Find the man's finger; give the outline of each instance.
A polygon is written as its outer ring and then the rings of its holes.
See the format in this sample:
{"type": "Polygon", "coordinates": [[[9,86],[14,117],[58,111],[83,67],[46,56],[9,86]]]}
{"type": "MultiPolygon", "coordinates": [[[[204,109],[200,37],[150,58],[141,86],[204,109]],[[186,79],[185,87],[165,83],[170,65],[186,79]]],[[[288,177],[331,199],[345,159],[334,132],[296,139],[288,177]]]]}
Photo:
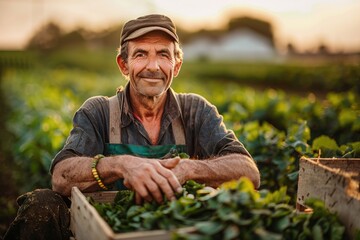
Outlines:
{"type": "Polygon", "coordinates": [[[137,192],[135,192],[135,201],[137,205],[141,205],[143,201],[143,200],[139,193],[137,192]]]}
{"type": "Polygon", "coordinates": [[[133,188],[127,179],[124,179],[123,183],[125,187],[129,189],[133,189],[133,188]]]}
{"type": "Polygon", "coordinates": [[[164,167],[170,169],[174,168],[180,161],[181,160],[180,157],[176,157],[174,158],[162,160],[159,160],[159,163],[164,167]]]}
{"type": "Polygon", "coordinates": [[[156,182],[160,185],[163,192],[164,192],[168,199],[172,200],[174,196],[174,192],[182,192],[182,187],[174,173],[170,170],[161,166],[159,166],[159,168],[157,170],[163,178],[163,179],[158,178],[156,182]],[[164,182],[159,182],[162,181],[164,182]]]}
{"type": "Polygon", "coordinates": [[[174,173],[170,170],[168,170],[172,168],[166,168],[163,164],[164,162],[165,166],[167,164],[170,166],[176,167],[179,163],[181,159],[178,157],[170,159],[162,160],[158,161],[161,162],[161,166],[159,166],[158,171],[168,182],[173,190],[173,192],[177,192],[180,193],[182,192],[182,188],[180,183],[179,180],[174,173]]]}
{"type": "Polygon", "coordinates": [[[136,190],[136,202],[137,204],[141,204],[142,200],[144,200],[148,202],[151,202],[153,200],[152,195],[147,189],[144,185],[140,184],[137,185],[139,186],[134,187],[136,190]]]}
{"type": "MultiPolygon", "coordinates": [[[[148,190],[151,194],[154,200],[158,203],[162,203],[163,201],[163,196],[162,191],[163,191],[165,195],[167,195],[166,194],[163,189],[164,187],[156,182],[156,179],[155,182],[151,181],[147,182],[146,185],[146,186],[148,190]]],[[[163,178],[160,176],[156,177],[159,178],[163,178]]],[[[171,190],[170,187],[168,187],[166,188],[171,190]]],[[[166,181],[165,178],[164,181],[166,181]]]]}

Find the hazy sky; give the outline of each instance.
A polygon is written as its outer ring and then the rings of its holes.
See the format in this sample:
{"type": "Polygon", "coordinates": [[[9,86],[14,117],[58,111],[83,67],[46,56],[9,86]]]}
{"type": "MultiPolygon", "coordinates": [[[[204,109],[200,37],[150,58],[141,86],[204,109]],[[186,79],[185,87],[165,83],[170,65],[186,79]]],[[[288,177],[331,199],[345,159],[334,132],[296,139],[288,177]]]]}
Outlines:
{"type": "Polygon", "coordinates": [[[91,29],[102,29],[138,16],[151,13],[162,13],[171,17],[177,25],[188,30],[197,30],[201,28],[215,29],[225,25],[230,16],[254,15],[270,21],[273,25],[275,36],[278,41],[279,46],[284,46],[290,41],[301,50],[315,48],[321,42],[336,50],[343,50],[347,51],[360,50],[360,0],[303,0],[299,1],[279,0],[168,0],[64,0],[60,1],[52,0],[0,0],[0,49],[18,49],[23,47],[33,32],[43,24],[51,20],[61,24],[65,29],[70,30],[80,26],[91,29]]]}

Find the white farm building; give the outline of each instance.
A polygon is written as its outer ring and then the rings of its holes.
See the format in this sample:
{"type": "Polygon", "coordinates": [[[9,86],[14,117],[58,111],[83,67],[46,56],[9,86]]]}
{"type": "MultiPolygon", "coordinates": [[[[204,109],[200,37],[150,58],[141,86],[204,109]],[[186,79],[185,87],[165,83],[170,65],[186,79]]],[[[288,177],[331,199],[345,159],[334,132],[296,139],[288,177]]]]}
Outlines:
{"type": "MultiPolygon", "coordinates": [[[[190,41],[183,45],[184,57],[187,60],[205,59],[218,60],[273,60],[279,57],[275,48],[270,24],[262,22],[260,23],[264,24],[260,27],[251,23],[257,23],[258,20],[251,19],[250,24],[245,24],[241,20],[250,18],[242,18],[233,26],[229,25],[229,30],[218,33],[216,35],[212,34],[203,33],[193,37],[190,41]]],[[[244,22],[248,23],[249,21],[244,22]]]]}

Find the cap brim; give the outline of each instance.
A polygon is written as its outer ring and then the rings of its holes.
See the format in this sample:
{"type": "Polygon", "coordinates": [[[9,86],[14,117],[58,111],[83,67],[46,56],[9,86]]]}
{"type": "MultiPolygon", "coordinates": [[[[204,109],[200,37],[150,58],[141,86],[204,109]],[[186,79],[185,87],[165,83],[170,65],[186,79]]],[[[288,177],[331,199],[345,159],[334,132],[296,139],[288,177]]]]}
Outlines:
{"type": "Polygon", "coordinates": [[[152,26],[154,27],[147,27],[139,29],[130,34],[130,35],[123,40],[123,42],[130,40],[135,39],[148,33],[154,31],[162,31],[166,33],[171,36],[174,40],[178,42],[178,37],[173,33],[169,30],[165,28],[156,26],[152,26]]]}

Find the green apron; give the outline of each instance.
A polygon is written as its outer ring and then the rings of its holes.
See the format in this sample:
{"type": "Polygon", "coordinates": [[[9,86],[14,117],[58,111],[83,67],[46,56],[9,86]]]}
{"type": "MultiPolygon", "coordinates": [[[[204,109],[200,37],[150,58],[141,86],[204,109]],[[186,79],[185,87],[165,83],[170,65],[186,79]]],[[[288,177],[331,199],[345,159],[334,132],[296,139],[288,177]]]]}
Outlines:
{"type": "MultiPolygon", "coordinates": [[[[121,91],[116,95],[110,98],[109,99],[109,112],[110,116],[109,129],[109,143],[105,144],[105,149],[104,156],[115,155],[130,155],[148,158],[161,159],[169,158],[177,154],[182,152],[186,153],[185,137],[183,125],[181,116],[172,122],[172,126],[175,140],[175,144],[167,145],[161,145],[147,146],[128,144],[121,144],[121,118],[122,108],[124,97],[125,92],[121,91]]],[[[114,189],[112,190],[121,190],[126,189],[123,183],[123,179],[119,179],[119,180],[115,182],[114,189]]]]}

